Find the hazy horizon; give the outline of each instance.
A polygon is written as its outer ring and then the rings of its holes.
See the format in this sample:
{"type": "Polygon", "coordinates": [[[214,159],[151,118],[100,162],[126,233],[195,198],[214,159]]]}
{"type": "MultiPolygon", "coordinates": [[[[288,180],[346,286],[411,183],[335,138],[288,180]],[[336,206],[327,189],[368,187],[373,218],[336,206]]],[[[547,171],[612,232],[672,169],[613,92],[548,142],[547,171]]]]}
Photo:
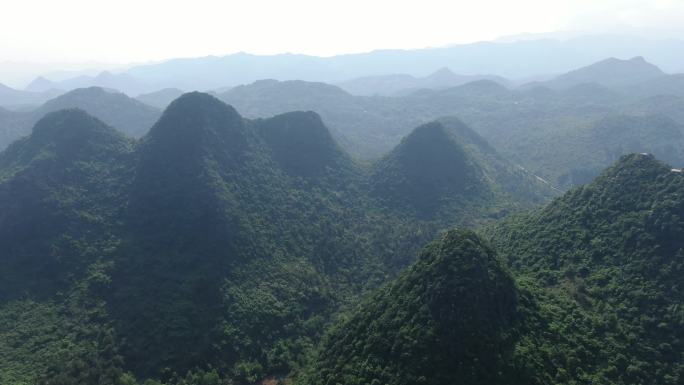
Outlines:
{"type": "Polygon", "coordinates": [[[61,71],[122,70],[132,65],[165,61],[169,59],[227,55],[240,52],[258,55],[269,55],[289,53],[324,57],[386,49],[415,49],[511,39],[523,39],[536,36],[570,36],[584,34],[628,34],[642,37],[683,38],[684,0],[587,1],[558,0],[554,1],[526,0],[514,3],[497,0],[489,0],[471,4],[456,4],[435,0],[420,3],[379,1],[369,4],[357,0],[330,4],[306,0],[290,2],[260,1],[237,4],[203,0],[191,8],[178,1],[151,1],[142,3],[126,0],[112,4],[101,1],[70,0],[60,3],[37,0],[29,0],[9,6],[11,16],[0,25],[0,82],[13,86],[24,86],[33,76],[61,71]]]}

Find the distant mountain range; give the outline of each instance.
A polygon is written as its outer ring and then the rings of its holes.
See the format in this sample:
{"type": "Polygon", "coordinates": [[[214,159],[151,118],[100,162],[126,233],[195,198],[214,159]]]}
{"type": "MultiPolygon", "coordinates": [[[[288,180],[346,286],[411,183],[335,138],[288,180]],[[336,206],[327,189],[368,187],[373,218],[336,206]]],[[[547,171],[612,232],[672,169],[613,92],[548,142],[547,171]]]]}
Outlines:
{"type": "Polygon", "coordinates": [[[95,76],[90,76],[84,75],[60,81],[51,81],[42,76],[37,78],[26,87],[26,91],[41,92],[52,90],[60,90],[64,92],[72,89],[94,87],[109,88],[132,95],[136,95],[150,90],[150,86],[143,81],[124,73],[115,74],[107,71],[104,71],[95,76]]]}
{"type": "MultiPolygon", "coordinates": [[[[448,68],[457,74],[465,76],[484,74],[513,79],[519,79],[563,73],[601,60],[607,57],[628,58],[640,56],[671,73],[684,67],[684,61],[678,53],[684,51],[684,41],[611,35],[595,35],[563,40],[544,39],[501,42],[484,42],[436,48],[405,50],[379,50],[367,53],[322,57],[292,54],[268,55],[263,56],[240,53],[223,56],[172,59],[161,63],[135,66],[125,71],[115,74],[104,72],[96,76],[83,76],[58,82],[40,78],[31,83],[28,90],[39,91],[53,88],[67,90],[79,87],[99,86],[116,89],[133,96],[166,88],[178,88],[186,90],[208,90],[250,83],[261,79],[300,80],[333,83],[340,83],[361,77],[403,74],[391,81],[412,82],[410,77],[423,77],[441,68],[448,68]]],[[[362,87],[356,89],[364,93],[369,92],[362,87]]]]}
{"type": "Polygon", "coordinates": [[[58,90],[50,89],[39,92],[19,90],[0,84],[0,106],[7,108],[18,109],[31,108],[41,104],[52,98],[57,96],[62,93],[58,90]]]}
{"type": "Polygon", "coordinates": [[[168,88],[148,93],[138,95],[136,99],[144,103],[157,108],[164,109],[174,100],[180,96],[185,92],[181,90],[176,88],[168,88]]]}
{"type": "Polygon", "coordinates": [[[635,57],[628,60],[622,60],[614,58],[610,58],[582,68],[574,70],[543,83],[546,86],[552,88],[565,88],[584,83],[594,83],[609,87],[616,87],[632,85],[649,81],[662,77],[666,74],[656,66],[645,61],[643,57],[635,57]]]}
{"type": "Polygon", "coordinates": [[[503,85],[509,85],[510,81],[498,76],[490,75],[457,75],[448,68],[444,67],[428,76],[420,78],[409,75],[402,74],[363,77],[336,84],[341,88],[354,95],[369,95],[398,96],[407,94],[420,89],[438,89],[454,87],[475,81],[484,79],[493,81],[503,85]]]}
{"type": "MultiPolygon", "coordinates": [[[[651,152],[677,166],[684,164],[684,143],[680,132],[684,123],[682,109],[684,74],[667,74],[641,57],[623,60],[612,58],[566,73],[548,81],[511,88],[494,80],[483,79],[452,87],[440,87],[437,79],[458,82],[464,78],[443,69],[428,78],[384,77],[380,89],[402,89],[409,84],[421,83],[423,88],[398,91],[399,96],[367,96],[353,95],[334,85],[316,82],[264,80],[212,93],[217,97],[238,109],[248,118],[262,118],[294,111],[313,111],[319,114],[338,143],[355,159],[374,159],[386,155],[415,127],[446,116],[458,117],[486,139],[502,155],[561,189],[586,182],[625,152],[651,152]]],[[[29,133],[31,126],[47,112],[69,107],[82,108],[107,123],[134,137],[142,136],[160,115],[160,111],[184,92],[179,89],[165,89],[131,98],[123,94],[96,88],[73,90],[35,110],[0,112],[0,148],[29,133]]],[[[366,90],[372,89],[378,84],[371,80],[366,90]]]]}

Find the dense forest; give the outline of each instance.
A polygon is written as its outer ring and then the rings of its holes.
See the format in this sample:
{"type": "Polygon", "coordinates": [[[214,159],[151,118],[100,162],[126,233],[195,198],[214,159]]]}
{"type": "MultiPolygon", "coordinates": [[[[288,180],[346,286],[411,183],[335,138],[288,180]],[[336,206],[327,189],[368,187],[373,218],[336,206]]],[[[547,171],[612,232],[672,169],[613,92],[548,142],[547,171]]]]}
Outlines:
{"type": "Polygon", "coordinates": [[[446,383],[455,379],[471,384],[680,384],[684,375],[682,336],[684,294],[680,285],[684,266],[684,177],[649,155],[626,155],[593,182],[564,194],[540,210],[512,217],[485,229],[489,243],[467,230],[449,231],[424,249],[415,263],[393,281],[374,292],[352,310],[339,316],[322,340],[309,372],[303,376],[303,384],[389,384],[446,383]]]}
{"type": "Polygon", "coordinates": [[[390,97],[368,88],[354,96],[331,84],[268,80],[211,93],[167,89],[133,98],[114,91],[93,87],[69,91],[33,110],[0,111],[0,183],[0,384],[24,385],[109,384],[113,385],[344,384],[399,385],[461,382],[471,384],[681,384],[684,380],[684,296],[681,283],[684,266],[684,131],[681,97],[670,86],[679,79],[638,58],[627,60],[610,59],[548,80],[510,89],[504,79],[485,77],[470,83],[445,70],[427,78],[385,77],[363,84],[398,93],[390,97]],[[437,77],[457,84],[440,89],[437,77]]]}
{"type": "Polygon", "coordinates": [[[268,375],[285,376],[303,367],[332,316],[363,293],[381,284],[411,262],[416,251],[441,229],[455,224],[472,225],[490,222],[503,214],[530,208],[555,194],[549,186],[502,159],[485,141],[456,119],[417,128],[396,151],[372,165],[358,165],[338,146],[316,113],[296,112],[258,120],[245,120],[231,107],[205,93],[187,93],[172,103],[145,137],[133,141],[82,110],[63,110],[49,114],[37,123],[31,136],[16,142],[0,155],[0,245],[5,252],[1,261],[2,327],[0,376],[4,382],[63,381],[98,383],[132,378],[171,381],[195,370],[212,370],[244,384],[268,375]],[[435,197],[440,212],[428,201],[421,196],[435,197]],[[409,188],[418,181],[422,191],[409,188]]]}

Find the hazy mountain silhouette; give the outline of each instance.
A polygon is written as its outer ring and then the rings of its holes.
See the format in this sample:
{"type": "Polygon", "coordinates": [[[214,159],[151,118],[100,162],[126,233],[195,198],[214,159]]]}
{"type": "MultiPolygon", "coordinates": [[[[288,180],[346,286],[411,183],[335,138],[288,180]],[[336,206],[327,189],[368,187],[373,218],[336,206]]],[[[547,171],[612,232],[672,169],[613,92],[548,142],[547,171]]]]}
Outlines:
{"type": "Polygon", "coordinates": [[[682,59],[677,53],[684,49],[684,42],[677,40],[661,40],[615,35],[594,35],[562,40],[544,39],[507,42],[484,42],[436,48],[405,50],[379,50],[367,53],[335,56],[327,58],[290,54],[263,56],[240,53],[220,57],[212,56],[197,58],[174,59],[162,63],[136,66],[126,72],[146,83],[156,85],[158,89],[172,87],[184,89],[211,89],[248,83],[267,78],[282,80],[299,80],[338,83],[359,77],[376,76],[399,73],[415,76],[430,73],[436,68],[447,67],[458,74],[492,74],[511,79],[523,78],[545,74],[558,74],[599,61],[607,57],[629,57],[642,56],[669,72],[675,71],[682,68],[682,59]]]}
{"type": "Polygon", "coordinates": [[[33,110],[17,112],[6,111],[0,115],[0,149],[8,146],[11,142],[29,134],[32,126],[44,116],[51,112],[63,109],[79,108],[83,110],[132,137],[139,137],[146,133],[162,113],[156,108],[149,106],[116,91],[93,87],[81,89],[76,89],[49,100],[39,107],[33,110]]]}
{"type": "Polygon", "coordinates": [[[396,96],[400,94],[406,94],[421,89],[438,89],[458,86],[473,81],[485,79],[492,80],[502,84],[508,84],[507,80],[500,77],[489,75],[458,75],[445,67],[425,77],[419,78],[409,75],[395,74],[397,75],[371,76],[354,79],[336,84],[341,88],[350,93],[356,95],[373,95],[396,96]]]}
{"type": "Polygon", "coordinates": [[[544,83],[546,86],[554,88],[567,88],[585,83],[594,83],[610,87],[617,87],[634,85],[661,77],[666,74],[656,66],[647,62],[644,58],[639,56],[626,60],[611,58],[571,71],[552,80],[544,83]]]}
{"type": "Polygon", "coordinates": [[[28,107],[34,107],[41,104],[50,99],[60,94],[61,92],[52,89],[39,92],[17,90],[7,86],[0,84],[0,106],[7,108],[20,108],[24,109],[28,107]]]}
{"type": "Polygon", "coordinates": [[[185,92],[181,90],[174,88],[168,88],[144,94],[137,95],[136,99],[146,104],[157,108],[164,109],[174,100],[180,96],[185,92]]]}

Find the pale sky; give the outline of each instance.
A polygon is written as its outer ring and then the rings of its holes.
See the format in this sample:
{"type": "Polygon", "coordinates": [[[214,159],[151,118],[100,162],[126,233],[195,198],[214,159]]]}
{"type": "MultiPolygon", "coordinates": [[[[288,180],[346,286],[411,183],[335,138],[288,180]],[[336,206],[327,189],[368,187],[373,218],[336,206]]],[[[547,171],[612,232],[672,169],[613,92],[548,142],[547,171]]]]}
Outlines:
{"type": "Polygon", "coordinates": [[[154,61],[177,57],[191,57],[228,54],[241,51],[258,54],[291,52],[325,56],[344,53],[363,52],[381,48],[417,48],[487,40],[509,35],[575,30],[610,31],[632,28],[681,29],[684,19],[684,0],[342,0],[252,0],[248,1],[212,0],[0,0],[0,62],[39,63],[80,63],[84,62],[117,63],[154,61]]]}

